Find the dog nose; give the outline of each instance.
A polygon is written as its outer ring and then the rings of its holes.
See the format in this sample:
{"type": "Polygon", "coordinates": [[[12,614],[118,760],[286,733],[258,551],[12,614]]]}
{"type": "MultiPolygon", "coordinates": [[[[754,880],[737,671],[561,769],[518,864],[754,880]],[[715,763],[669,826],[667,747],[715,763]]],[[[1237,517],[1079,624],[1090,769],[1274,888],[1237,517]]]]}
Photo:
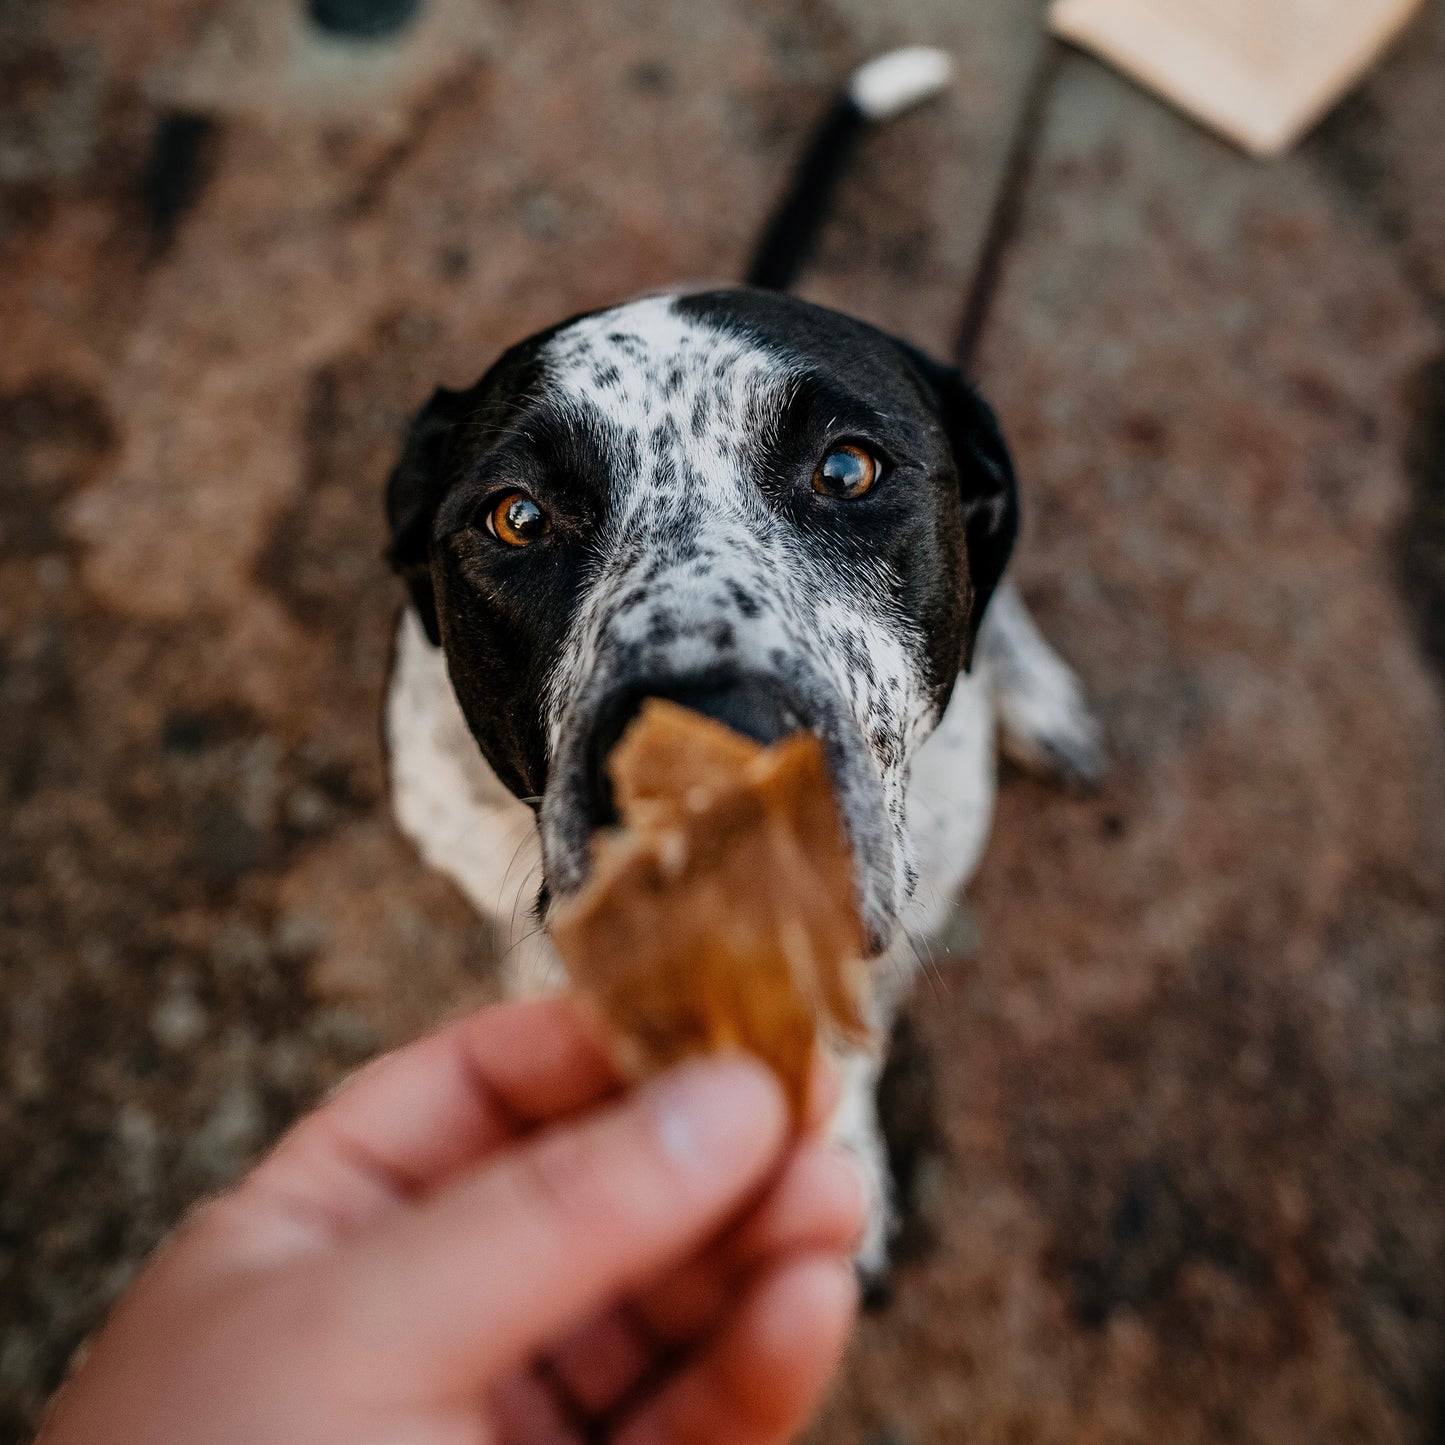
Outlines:
{"type": "Polygon", "coordinates": [[[690,679],[630,686],[607,699],[599,710],[588,752],[588,797],[589,825],[594,828],[616,822],[616,812],[607,771],[607,758],[649,698],[659,698],[679,704],[712,719],[761,744],[769,745],[808,725],[804,716],[776,683],[766,678],[744,677],[690,679]]]}

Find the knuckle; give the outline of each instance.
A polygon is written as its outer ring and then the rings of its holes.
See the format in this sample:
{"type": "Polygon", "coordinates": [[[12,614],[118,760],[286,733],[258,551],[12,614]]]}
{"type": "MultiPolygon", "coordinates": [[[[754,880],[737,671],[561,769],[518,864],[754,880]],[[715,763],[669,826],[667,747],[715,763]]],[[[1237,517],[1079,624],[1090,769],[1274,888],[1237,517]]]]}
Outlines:
{"type": "Polygon", "coordinates": [[[584,1228],[590,1233],[615,1231],[628,1221],[627,1199],[617,1187],[609,1162],[597,1140],[586,1135],[570,1133],[544,1140],[524,1156],[518,1182],[523,1196],[522,1207],[534,1212],[539,1222],[567,1232],[584,1228]]]}

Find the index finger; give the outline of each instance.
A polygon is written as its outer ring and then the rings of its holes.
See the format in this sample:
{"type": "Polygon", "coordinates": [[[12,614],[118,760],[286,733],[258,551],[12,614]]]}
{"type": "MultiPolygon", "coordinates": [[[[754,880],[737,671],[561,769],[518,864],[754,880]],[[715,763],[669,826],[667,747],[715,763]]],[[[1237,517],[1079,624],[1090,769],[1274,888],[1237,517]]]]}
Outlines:
{"type": "Polygon", "coordinates": [[[297,1124],[243,1184],[241,1193],[300,1213],[338,1235],[371,1222],[399,1204],[436,1189],[522,1132],[610,1096],[620,1087],[619,1077],[594,1029],[574,1002],[561,996],[488,1007],[368,1065],[341,1092],[297,1124]]]}

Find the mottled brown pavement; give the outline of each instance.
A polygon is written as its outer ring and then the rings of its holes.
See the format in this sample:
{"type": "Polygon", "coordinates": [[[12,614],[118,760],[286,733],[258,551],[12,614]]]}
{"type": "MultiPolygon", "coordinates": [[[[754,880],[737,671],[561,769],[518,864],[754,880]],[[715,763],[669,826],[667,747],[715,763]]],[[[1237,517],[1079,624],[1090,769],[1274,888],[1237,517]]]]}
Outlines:
{"type": "MultiPolygon", "coordinates": [[[[77,1],[0,7],[0,1439],[22,1439],[75,1341],[186,1204],[227,1179],[342,1070],[491,990],[492,943],[451,889],[418,865],[386,816],[377,711],[396,590],[381,563],[380,489],[400,423],[435,381],[467,382],[505,342],[569,312],[682,276],[732,276],[808,125],[847,66],[886,42],[945,43],[960,63],[955,93],[870,141],[848,181],[803,291],[943,349],[951,336],[1039,29],[1033,0],[677,4],[436,1],[399,60],[296,44],[263,5],[77,1]],[[195,145],[195,194],[170,219],[146,177],[153,136],[167,114],[173,152],[195,145]]],[[[897,1087],[920,1145],[921,1240],[886,1309],[867,1320],[818,1438],[845,1442],[1420,1442],[1445,1440],[1445,1000],[1442,984],[1442,716],[1436,665],[1445,662],[1445,205],[1445,8],[1436,0],[1375,78],[1291,159],[1266,168],[1244,160],[1080,55],[1061,66],[1034,183],[979,365],[1015,446],[1027,494],[1024,590],[1101,705],[1115,766],[1100,796],[1078,800],[1013,778],[973,900],[980,944],[920,985],[910,1023],[933,1080],[935,1126],[918,1119],[921,1071],[897,1087]]]]}

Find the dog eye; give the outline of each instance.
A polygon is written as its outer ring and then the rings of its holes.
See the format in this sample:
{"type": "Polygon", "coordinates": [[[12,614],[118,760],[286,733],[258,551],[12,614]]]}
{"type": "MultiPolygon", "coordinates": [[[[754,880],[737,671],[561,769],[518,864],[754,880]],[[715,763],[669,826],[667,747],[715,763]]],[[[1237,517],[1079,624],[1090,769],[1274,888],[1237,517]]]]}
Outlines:
{"type": "Polygon", "coordinates": [[[815,471],[812,481],[813,490],[823,495],[850,500],[863,496],[874,486],[880,471],[879,465],[874,457],[858,445],[846,444],[835,448],[826,454],[815,471]]]}
{"type": "Polygon", "coordinates": [[[502,498],[487,515],[488,532],[510,547],[525,547],[548,533],[552,527],[549,517],[535,501],[524,493],[514,492],[502,498]]]}

